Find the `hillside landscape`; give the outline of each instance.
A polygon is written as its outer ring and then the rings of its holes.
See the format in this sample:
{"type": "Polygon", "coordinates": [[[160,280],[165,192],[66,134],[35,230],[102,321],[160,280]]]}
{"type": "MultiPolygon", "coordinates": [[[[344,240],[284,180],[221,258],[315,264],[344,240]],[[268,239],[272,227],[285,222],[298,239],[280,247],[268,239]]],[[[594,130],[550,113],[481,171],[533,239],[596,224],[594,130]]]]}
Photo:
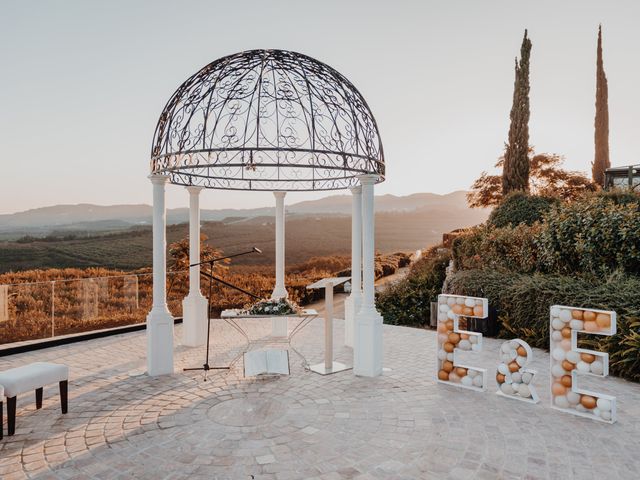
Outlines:
{"type": "MultiPolygon", "coordinates": [[[[4,240],[0,244],[0,273],[38,268],[101,267],[130,270],[151,265],[151,207],[146,205],[99,206],[89,205],[48,207],[0,217],[0,234],[4,240]]],[[[475,225],[487,219],[487,209],[472,210],[467,207],[464,192],[454,192],[446,195],[423,193],[400,197],[385,195],[376,198],[376,247],[379,252],[412,251],[437,243],[444,232],[457,228],[475,225]]],[[[336,195],[317,200],[287,206],[286,246],[288,264],[301,263],[315,256],[350,254],[351,200],[350,195],[336,195]]],[[[228,254],[255,246],[263,250],[263,255],[240,257],[235,264],[272,264],[274,255],[274,231],[273,208],[242,210],[202,210],[202,232],[208,236],[208,243],[228,254]]],[[[167,211],[168,222],[167,239],[170,244],[188,235],[187,208],[167,211]]]]}

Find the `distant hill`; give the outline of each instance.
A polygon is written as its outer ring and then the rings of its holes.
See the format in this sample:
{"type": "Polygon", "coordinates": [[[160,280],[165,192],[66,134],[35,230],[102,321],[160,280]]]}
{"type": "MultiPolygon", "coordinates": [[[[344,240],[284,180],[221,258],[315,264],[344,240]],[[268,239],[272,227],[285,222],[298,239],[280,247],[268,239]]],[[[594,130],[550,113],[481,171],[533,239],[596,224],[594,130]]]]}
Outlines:
{"type": "MultiPolygon", "coordinates": [[[[74,217],[76,225],[86,228],[90,223],[101,224],[101,231],[66,237],[0,242],[0,272],[32,269],[36,268],[101,266],[126,270],[150,266],[152,255],[152,241],[150,224],[131,221],[145,208],[150,213],[150,206],[128,206],[98,207],[86,205],[78,206],[77,215],[62,216],[65,207],[49,207],[60,213],[57,219],[74,217]],[[123,228],[123,220],[107,219],[107,215],[125,211],[133,212],[129,219],[131,227],[123,228]],[[88,222],[86,215],[96,214],[94,222],[88,222]],[[108,229],[104,223],[114,222],[115,227],[108,229]]],[[[376,249],[383,253],[421,249],[439,242],[444,232],[481,223],[487,218],[488,211],[468,209],[464,200],[464,191],[446,195],[422,194],[399,197],[388,195],[377,198],[376,229],[376,249]]],[[[329,197],[312,202],[303,202],[289,206],[286,227],[286,252],[288,265],[304,262],[313,256],[350,255],[350,195],[329,197]]],[[[211,244],[227,253],[234,253],[255,245],[263,250],[263,255],[240,257],[236,264],[272,264],[275,253],[273,213],[271,209],[247,210],[210,210],[223,219],[203,222],[202,230],[208,237],[211,244]]],[[[188,224],[181,223],[168,226],[167,233],[169,243],[188,236],[188,224]]],[[[18,216],[43,219],[39,215],[22,212],[18,216]]],[[[61,225],[55,225],[54,232],[66,231],[61,225]]]]}
{"type": "MultiPolygon", "coordinates": [[[[115,231],[138,225],[150,225],[152,216],[152,207],[144,204],[103,206],[88,204],[58,205],[33,209],[12,214],[0,215],[0,240],[13,240],[25,235],[44,236],[52,232],[76,232],[81,231],[94,232],[115,231]]],[[[464,191],[458,191],[449,194],[441,195],[430,193],[421,193],[404,196],[384,195],[376,197],[376,212],[407,212],[428,208],[439,208],[468,210],[464,191]]],[[[335,214],[349,215],[351,211],[351,195],[333,195],[321,199],[296,203],[287,206],[287,212],[292,215],[335,214]]],[[[263,216],[273,216],[274,208],[264,207],[251,209],[202,209],[201,214],[202,221],[222,221],[226,219],[230,221],[263,216]]],[[[167,223],[172,224],[188,222],[188,208],[167,209],[167,223]]]]}

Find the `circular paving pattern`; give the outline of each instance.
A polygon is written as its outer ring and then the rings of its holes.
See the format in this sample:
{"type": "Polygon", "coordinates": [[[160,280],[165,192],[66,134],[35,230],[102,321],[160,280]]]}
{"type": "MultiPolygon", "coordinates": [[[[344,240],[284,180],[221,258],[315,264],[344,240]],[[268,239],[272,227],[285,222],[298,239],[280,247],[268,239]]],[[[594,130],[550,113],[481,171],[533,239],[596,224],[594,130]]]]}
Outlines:
{"type": "Polygon", "coordinates": [[[210,419],[222,425],[241,427],[265,425],[271,423],[285,414],[286,410],[283,404],[279,401],[275,399],[266,397],[259,397],[257,398],[241,398],[225,401],[213,406],[208,410],[207,414],[210,419]]]}
{"type": "MultiPolygon", "coordinates": [[[[204,382],[201,373],[182,372],[182,368],[200,363],[204,349],[175,348],[176,374],[162,377],[130,376],[129,372],[144,368],[144,333],[136,333],[0,358],[0,370],[33,361],[64,361],[71,367],[70,409],[68,415],[60,415],[56,388],[45,388],[44,409],[35,411],[32,396],[19,397],[16,435],[0,441],[0,478],[8,480],[27,478],[207,479],[254,480],[335,479],[456,479],[635,478],[640,465],[640,386],[611,377],[593,386],[595,390],[609,391],[619,398],[619,424],[607,425],[564,414],[548,408],[549,356],[534,348],[534,367],[539,372],[535,380],[543,402],[532,406],[494,395],[497,385],[491,381],[485,394],[435,384],[435,339],[433,332],[385,325],[385,365],[391,368],[378,378],[356,378],[350,370],[325,377],[306,371],[299,360],[292,362],[291,375],[279,378],[244,379],[240,361],[231,372],[219,372],[204,382]],[[598,450],[587,440],[598,438],[598,450]]],[[[322,361],[322,321],[302,332],[295,345],[311,362],[322,361]]],[[[495,369],[502,340],[484,339],[484,351],[461,360],[488,370],[495,369]]],[[[340,346],[342,322],[336,322],[336,360],[350,365],[351,350],[340,346]]],[[[222,353],[225,345],[237,349],[239,339],[223,331],[215,331],[215,343],[222,353]]],[[[252,332],[267,334],[269,326],[254,325],[252,332]]]]}

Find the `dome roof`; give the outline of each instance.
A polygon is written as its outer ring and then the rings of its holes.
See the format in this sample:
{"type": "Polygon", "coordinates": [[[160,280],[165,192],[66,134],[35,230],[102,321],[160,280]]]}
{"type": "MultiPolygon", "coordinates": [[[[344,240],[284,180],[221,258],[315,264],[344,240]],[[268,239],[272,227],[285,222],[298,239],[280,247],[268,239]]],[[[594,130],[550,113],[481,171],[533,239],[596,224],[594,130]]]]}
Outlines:
{"type": "Polygon", "coordinates": [[[376,122],[365,100],[349,80],[331,67],[308,56],[293,52],[277,50],[252,50],[221,58],[209,64],[185,81],[172,96],[162,112],[155,131],[151,156],[151,173],[168,174],[172,183],[218,189],[257,190],[334,190],[357,185],[357,175],[376,173],[383,182],[385,169],[383,150],[376,122]]]}

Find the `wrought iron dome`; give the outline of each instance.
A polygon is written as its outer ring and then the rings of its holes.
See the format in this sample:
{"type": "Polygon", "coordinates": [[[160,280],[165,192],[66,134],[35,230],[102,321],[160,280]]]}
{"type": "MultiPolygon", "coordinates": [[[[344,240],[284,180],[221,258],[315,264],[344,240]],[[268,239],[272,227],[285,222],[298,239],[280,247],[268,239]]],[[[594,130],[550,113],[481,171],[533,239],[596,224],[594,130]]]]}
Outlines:
{"type": "Polygon", "coordinates": [[[384,180],[385,169],[383,149],[376,122],[364,98],[347,78],[329,66],[303,54],[279,50],[252,50],[221,58],[209,64],[185,81],[170,98],[161,115],[155,131],[151,156],[152,173],[168,174],[171,183],[182,185],[196,185],[214,189],[287,191],[343,189],[356,185],[358,174],[378,174],[379,182],[384,180]]]}

